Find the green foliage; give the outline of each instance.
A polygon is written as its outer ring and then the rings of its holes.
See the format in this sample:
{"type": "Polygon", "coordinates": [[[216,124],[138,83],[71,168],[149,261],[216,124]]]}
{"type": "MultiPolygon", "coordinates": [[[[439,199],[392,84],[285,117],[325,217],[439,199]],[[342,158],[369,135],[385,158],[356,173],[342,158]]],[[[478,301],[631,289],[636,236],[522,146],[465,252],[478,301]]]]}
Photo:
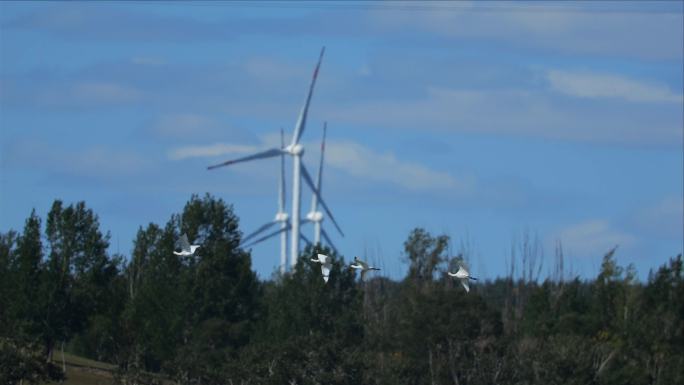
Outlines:
{"type": "Polygon", "coordinates": [[[339,257],[327,249],[313,249],[308,247],[301,256],[294,272],[280,277],[275,281],[266,285],[263,296],[264,313],[258,325],[253,343],[247,350],[249,358],[240,366],[253,368],[253,371],[243,374],[242,380],[255,379],[262,383],[279,384],[291,382],[306,384],[324,383],[343,384],[359,383],[364,365],[362,354],[364,331],[361,317],[362,307],[361,283],[356,283],[353,271],[345,265],[339,257]],[[325,283],[321,275],[320,264],[309,261],[319,252],[331,255],[333,268],[329,281],[325,283]]]}
{"type": "Polygon", "coordinates": [[[404,246],[406,257],[409,263],[409,278],[419,284],[432,281],[435,273],[439,265],[448,259],[443,255],[447,248],[450,239],[445,235],[433,237],[425,230],[421,228],[416,228],[410,234],[404,246]]]}
{"type": "Polygon", "coordinates": [[[45,361],[44,357],[41,353],[41,347],[37,344],[33,342],[27,341],[22,338],[11,338],[13,339],[2,338],[0,341],[0,383],[10,385],[19,384],[23,381],[32,383],[36,383],[50,381],[60,381],[64,379],[64,374],[60,368],[49,362],[45,361]]]}
{"type": "Polygon", "coordinates": [[[20,235],[13,231],[0,235],[0,383],[39,382],[62,379],[64,374],[51,360],[53,349],[65,345],[68,351],[115,365],[115,381],[128,384],[253,384],[684,384],[684,287],[681,254],[649,275],[649,282],[638,282],[633,266],[619,266],[615,248],[607,252],[595,280],[568,279],[563,275],[561,251],[554,278],[540,282],[534,277],[539,268],[536,245],[526,241],[520,246],[523,276],[515,278],[512,258],[511,276],[491,281],[478,281],[467,294],[445,271],[455,268],[461,258],[447,255],[450,239],[444,235],[434,236],[419,227],[411,232],[403,246],[409,273],[397,282],[375,273],[362,282],[341,256],[321,247],[305,248],[294,271],[260,283],[252,269],[250,254],[240,248],[239,224],[231,206],[213,196],[192,196],[180,213],[173,215],[163,227],[152,223],[138,229],[130,257],[107,254],[109,236],[100,232],[97,216],[81,202],[67,206],[57,199],[46,217],[44,239],[41,235],[41,219],[32,211],[20,235]],[[182,233],[201,248],[191,257],[174,255],[174,246],[182,233]],[[322,279],[320,265],[309,260],[319,252],[331,256],[333,267],[328,283],[322,279]]]}
{"type": "Polygon", "coordinates": [[[16,245],[17,235],[13,230],[5,234],[0,233],[0,330],[10,330],[10,322],[16,318],[9,313],[11,310],[10,306],[15,306],[20,303],[14,291],[16,286],[16,278],[14,269],[16,254],[16,245]],[[9,299],[16,298],[13,300],[9,299]]]}

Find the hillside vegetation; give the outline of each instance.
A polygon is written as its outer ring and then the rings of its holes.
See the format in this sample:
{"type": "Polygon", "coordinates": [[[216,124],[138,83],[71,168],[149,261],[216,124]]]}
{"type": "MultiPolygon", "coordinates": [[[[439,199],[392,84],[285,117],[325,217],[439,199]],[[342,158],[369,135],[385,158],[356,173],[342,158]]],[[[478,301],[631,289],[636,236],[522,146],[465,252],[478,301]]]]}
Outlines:
{"type": "Polygon", "coordinates": [[[607,250],[595,279],[582,280],[565,272],[562,249],[558,247],[549,278],[541,278],[541,256],[533,239],[525,238],[515,247],[509,262],[510,276],[471,285],[470,294],[444,273],[469,255],[465,249],[456,258],[448,254],[451,239],[417,228],[407,235],[403,256],[409,272],[399,281],[372,274],[362,283],[346,265],[354,255],[337,255],[329,249],[304,249],[295,272],[260,282],[252,269],[250,252],[239,248],[241,234],[233,208],[218,198],[193,196],[181,212],[162,225],[152,223],[139,228],[130,256],[108,254],[109,236],[100,230],[98,216],[82,202],[68,205],[56,200],[44,220],[32,211],[22,230],[0,234],[0,384],[43,383],[65,379],[70,384],[494,384],[684,384],[684,291],[681,254],[651,273],[646,283],[637,280],[634,268],[617,264],[616,249],[607,250]],[[182,233],[202,246],[195,258],[173,255],[176,241],[182,233]],[[318,251],[332,255],[334,268],[329,283],[322,282],[319,265],[308,261],[318,251]],[[63,372],[62,345],[66,352],[63,372]]]}

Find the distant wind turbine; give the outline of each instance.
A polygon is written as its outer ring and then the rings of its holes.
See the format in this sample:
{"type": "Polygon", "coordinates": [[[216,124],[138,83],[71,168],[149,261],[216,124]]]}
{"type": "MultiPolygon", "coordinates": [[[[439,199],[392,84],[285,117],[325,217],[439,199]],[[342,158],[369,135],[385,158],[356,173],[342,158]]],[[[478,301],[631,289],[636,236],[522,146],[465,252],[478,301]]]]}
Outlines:
{"type": "Polygon", "coordinates": [[[291,265],[293,267],[296,265],[299,252],[299,239],[301,235],[299,230],[300,224],[300,214],[301,192],[300,185],[302,176],[311,189],[337,229],[343,235],[341,230],[328,207],[318,192],[309,173],[301,160],[304,150],[303,146],[299,142],[305,128],[308,111],[313,91],[324,53],[326,47],[323,47],[320,54],[304,104],[296,122],[291,144],[283,148],[274,148],[240,158],[226,161],[222,163],[207,167],[210,170],[237,163],[253,160],[274,157],[280,155],[289,155],[293,157],[293,183],[292,206],[291,265]]]}
{"type": "MultiPolygon", "coordinates": [[[[321,242],[321,236],[322,234],[328,244],[333,250],[337,251],[337,250],[326,231],[321,226],[321,222],[323,221],[324,217],[322,212],[318,211],[318,202],[317,195],[313,193],[312,198],[311,211],[307,214],[306,218],[310,221],[314,223],[314,244],[318,246],[321,242]]],[[[322,195],[322,178],[324,159],[326,134],[327,128],[327,122],[324,122],[323,133],[323,138],[321,144],[321,151],[320,160],[316,184],[316,189],[319,195],[322,195]]]]}
{"type": "MultiPolygon", "coordinates": [[[[289,217],[285,211],[285,154],[281,152],[281,163],[279,181],[279,189],[278,210],[273,220],[263,225],[255,231],[243,238],[241,245],[243,247],[250,246],[266,239],[259,238],[259,240],[247,243],[251,239],[269,229],[275,224],[280,223],[280,230],[272,235],[276,235],[280,232],[281,238],[280,270],[284,275],[287,261],[287,232],[290,228],[289,217]]],[[[281,127],[281,148],[285,148],[284,141],[284,134],[281,127]]]]}

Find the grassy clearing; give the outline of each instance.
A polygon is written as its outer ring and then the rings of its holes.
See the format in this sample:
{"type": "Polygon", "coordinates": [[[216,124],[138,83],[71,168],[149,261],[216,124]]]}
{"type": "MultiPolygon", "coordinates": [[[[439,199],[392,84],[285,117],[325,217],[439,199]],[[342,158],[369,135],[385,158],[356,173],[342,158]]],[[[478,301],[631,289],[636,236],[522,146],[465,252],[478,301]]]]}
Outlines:
{"type": "MultiPolygon", "coordinates": [[[[101,362],[67,353],[64,353],[64,361],[67,379],[61,384],[66,385],[115,385],[114,372],[117,367],[112,364],[101,362]]],[[[175,385],[172,381],[155,374],[147,374],[158,382],[167,385],[175,385]]],[[[62,353],[57,351],[53,358],[55,364],[61,367],[62,363],[62,353]]]]}
{"type": "MultiPolygon", "coordinates": [[[[101,362],[77,356],[64,352],[64,360],[67,365],[74,366],[79,366],[97,369],[109,371],[112,371],[116,369],[116,365],[101,362]]],[[[54,355],[55,363],[61,363],[62,354],[59,352],[54,355]]]]}

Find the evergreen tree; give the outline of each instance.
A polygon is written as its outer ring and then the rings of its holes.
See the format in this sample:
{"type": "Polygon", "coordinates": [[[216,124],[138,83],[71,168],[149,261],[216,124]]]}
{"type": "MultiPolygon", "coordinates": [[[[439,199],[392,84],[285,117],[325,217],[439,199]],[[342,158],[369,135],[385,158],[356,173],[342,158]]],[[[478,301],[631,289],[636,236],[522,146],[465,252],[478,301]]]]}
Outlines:
{"type": "MultiPolygon", "coordinates": [[[[277,281],[269,284],[264,292],[265,317],[260,323],[252,346],[247,349],[247,357],[243,365],[250,368],[256,379],[262,383],[275,384],[289,383],[306,384],[328,383],[333,384],[361,384],[365,364],[363,358],[364,331],[362,320],[362,282],[355,282],[354,272],[346,266],[340,258],[329,250],[307,247],[301,255],[294,272],[278,277],[277,281]],[[332,260],[332,273],[327,284],[322,278],[320,265],[309,260],[319,252],[330,256],[332,260]]],[[[249,371],[242,378],[249,380],[249,371]]]]}
{"type": "Polygon", "coordinates": [[[13,231],[0,237],[0,274],[9,279],[0,283],[3,298],[0,319],[0,383],[15,384],[25,379],[35,382],[64,379],[61,369],[46,361],[41,347],[45,329],[44,323],[45,312],[41,289],[41,281],[44,275],[42,262],[43,254],[41,239],[41,222],[34,209],[27,219],[22,234],[16,240],[13,231]]]}
{"type": "Polygon", "coordinates": [[[173,218],[167,227],[178,224],[177,231],[185,234],[196,243],[201,245],[195,256],[189,257],[183,263],[185,274],[182,273],[185,298],[182,313],[182,341],[176,352],[176,357],[173,362],[173,374],[184,381],[195,380],[201,382],[221,382],[225,374],[221,369],[224,364],[238,359],[240,349],[249,343],[258,314],[258,300],[260,293],[260,285],[251,267],[251,256],[239,248],[240,236],[238,229],[238,220],[231,207],[207,194],[203,199],[194,194],[186,205],[180,218],[173,218]]]}
{"type": "Polygon", "coordinates": [[[61,200],[56,200],[48,214],[46,230],[49,252],[45,277],[43,283],[44,289],[46,314],[44,324],[48,326],[43,336],[47,353],[50,357],[57,341],[65,342],[88,326],[90,317],[106,311],[108,303],[107,285],[117,274],[116,262],[112,262],[106,254],[109,235],[103,236],[99,229],[99,222],[97,216],[81,202],[64,208],[61,200]]]}
{"type": "Polygon", "coordinates": [[[16,277],[14,269],[16,254],[16,245],[17,237],[16,232],[11,230],[6,233],[0,233],[0,330],[10,330],[10,322],[13,318],[10,313],[11,311],[10,307],[14,305],[17,301],[15,293],[16,285],[16,277]]]}

